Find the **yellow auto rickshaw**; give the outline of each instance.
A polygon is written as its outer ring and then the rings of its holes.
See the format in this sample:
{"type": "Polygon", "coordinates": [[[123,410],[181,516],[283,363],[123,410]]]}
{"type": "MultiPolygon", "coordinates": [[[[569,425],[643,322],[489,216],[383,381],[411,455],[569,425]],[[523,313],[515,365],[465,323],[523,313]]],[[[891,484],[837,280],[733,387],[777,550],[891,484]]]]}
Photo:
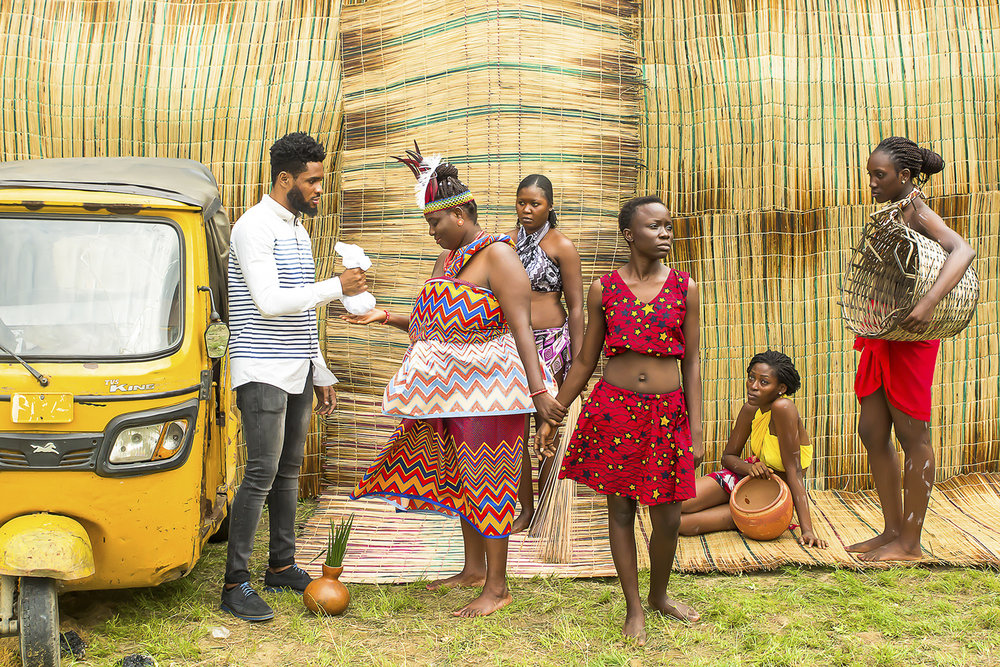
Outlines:
{"type": "Polygon", "coordinates": [[[229,225],[213,175],[199,162],[173,159],[97,158],[0,162],[0,635],[19,635],[24,665],[59,665],[58,591],[154,586],[183,576],[193,568],[208,538],[226,528],[224,522],[235,488],[238,420],[233,418],[227,366],[226,285],[229,225]]]}

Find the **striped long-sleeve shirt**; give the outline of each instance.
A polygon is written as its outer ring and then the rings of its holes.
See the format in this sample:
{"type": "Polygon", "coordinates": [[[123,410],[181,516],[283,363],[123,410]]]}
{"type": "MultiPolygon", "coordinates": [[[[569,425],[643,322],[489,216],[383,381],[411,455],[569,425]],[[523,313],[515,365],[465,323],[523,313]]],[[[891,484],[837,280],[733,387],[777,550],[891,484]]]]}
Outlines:
{"type": "Polygon", "coordinates": [[[301,393],[311,364],[314,386],[328,386],[338,381],[327,367],[320,349],[315,308],[343,295],[339,277],[315,283],[315,269],[309,235],[297,217],[266,194],[260,203],[249,209],[238,219],[232,230],[228,274],[231,339],[230,346],[232,384],[234,388],[249,382],[268,383],[290,393],[301,393]]]}

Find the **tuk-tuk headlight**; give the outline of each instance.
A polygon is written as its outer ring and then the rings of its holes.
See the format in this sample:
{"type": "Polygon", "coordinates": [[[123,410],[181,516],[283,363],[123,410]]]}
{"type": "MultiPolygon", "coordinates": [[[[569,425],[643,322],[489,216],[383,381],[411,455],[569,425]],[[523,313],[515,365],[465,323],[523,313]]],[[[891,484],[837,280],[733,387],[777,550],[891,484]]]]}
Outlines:
{"type": "Polygon", "coordinates": [[[158,424],[125,428],[118,435],[109,454],[109,463],[120,464],[170,459],[179,452],[183,443],[188,426],[188,420],[176,420],[158,424]]]}
{"type": "Polygon", "coordinates": [[[161,432],[161,437],[156,450],[154,452],[152,460],[163,460],[171,458],[179,451],[184,442],[187,429],[187,420],[179,420],[171,422],[165,424],[161,432]]]}

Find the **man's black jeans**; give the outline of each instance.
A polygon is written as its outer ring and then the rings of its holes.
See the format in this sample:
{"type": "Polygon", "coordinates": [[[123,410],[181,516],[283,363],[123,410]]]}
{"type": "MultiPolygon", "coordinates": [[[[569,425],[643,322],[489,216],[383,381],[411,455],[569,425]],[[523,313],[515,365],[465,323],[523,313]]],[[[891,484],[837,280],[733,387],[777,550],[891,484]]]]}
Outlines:
{"type": "Polygon", "coordinates": [[[252,551],[253,541],[261,516],[265,499],[268,503],[270,532],[269,567],[280,568],[294,564],[295,546],[295,520],[298,495],[298,477],[304,454],[304,447],[309,428],[313,397],[312,373],[310,369],[303,392],[295,396],[270,384],[252,382],[236,388],[237,405],[241,413],[243,436],[246,443],[247,459],[244,478],[235,496],[231,509],[225,582],[231,585],[250,581],[248,561],[252,551]]]}

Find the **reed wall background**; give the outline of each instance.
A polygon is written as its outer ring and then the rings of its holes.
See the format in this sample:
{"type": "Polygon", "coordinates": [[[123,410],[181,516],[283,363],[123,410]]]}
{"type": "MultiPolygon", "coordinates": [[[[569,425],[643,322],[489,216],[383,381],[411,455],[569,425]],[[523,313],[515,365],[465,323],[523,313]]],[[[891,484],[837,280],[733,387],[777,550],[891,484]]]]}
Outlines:
{"type": "MultiPolygon", "coordinates": [[[[364,246],[376,263],[371,289],[389,310],[407,312],[441,250],[428,235],[426,224],[413,199],[413,176],[389,156],[402,154],[416,140],[425,154],[440,153],[459,167],[460,177],[476,195],[482,226],[491,233],[513,230],[516,186],[525,174],[546,173],[554,183],[561,230],[576,243],[581,252],[585,285],[622,257],[614,218],[621,202],[633,194],[639,166],[640,85],[637,56],[637,5],[627,0],[603,0],[586,4],[571,1],[471,0],[461,5],[437,0],[370,0],[346,5],[343,10],[344,106],[343,239],[364,246]]],[[[324,478],[342,492],[350,491],[398,422],[380,415],[381,393],[408,345],[406,335],[392,327],[329,327],[331,355],[338,354],[350,377],[340,395],[346,409],[333,421],[324,478]]]]}
{"type": "Polygon", "coordinates": [[[847,267],[850,249],[873,207],[865,167],[868,155],[883,137],[902,134],[942,154],[948,166],[923,189],[931,206],[977,250],[982,299],[970,329],[942,344],[933,397],[932,440],[938,455],[938,480],[966,471],[997,471],[1000,452],[998,421],[998,253],[1000,166],[996,72],[1000,11],[994,3],[941,1],[865,2],[856,1],[671,3],[644,1],[642,51],[645,80],[644,166],[639,190],[663,193],[678,222],[678,263],[696,276],[703,288],[702,358],[706,408],[707,460],[718,459],[741,401],[746,365],[753,354],[769,347],[786,351],[796,362],[804,383],[796,401],[817,447],[812,481],[821,488],[856,489],[869,486],[866,455],[856,435],[857,404],[852,387],[857,354],[840,317],[839,282],[847,267]]]}
{"type": "MultiPolygon", "coordinates": [[[[798,403],[818,448],[812,483],[819,487],[855,489],[868,484],[851,383],[856,361],[836,303],[839,278],[870,206],[863,167],[869,151],[882,137],[902,133],[941,152],[949,166],[925,190],[932,206],[977,249],[983,301],[970,329],[942,346],[933,419],[940,477],[1000,467],[998,333],[997,309],[1000,197],[996,64],[1000,41],[999,10],[987,1],[949,0],[670,3],[659,0],[536,1],[478,0],[462,3],[368,0],[175,1],[123,0],[112,2],[14,0],[0,4],[0,155],[4,160],[82,155],[186,157],[202,161],[216,174],[233,221],[268,189],[267,146],[287,131],[306,130],[332,149],[321,216],[310,222],[320,275],[335,271],[332,245],[336,238],[363,245],[376,262],[371,289],[388,308],[407,311],[437,252],[412,202],[410,173],[390,160],[417,140],[426,151],[445,153],[477,195],[486,229],[501,232],[512,228],[514,188],[524,174],[546,172],[554,181],[561,225],[583,255],[585,282],[624,261],[614,218],[621,202],[639,191],[664,195],[678,223],[675,265],[691,271],[702,286],[702,347],[709,468],[714,468],[740,400],[745,365],[752,353],[771,345],[795,357],[805,381],[798,403]]],[[[395,424],[377,413],[381,390],[405,350],[405,336],[394,330],[348,327],[329,308],[326,356],[341,379],[341,410],[310,443],[302,492],[315,494],[322,458],[325,482],[347,492],[395,424]]]]}

